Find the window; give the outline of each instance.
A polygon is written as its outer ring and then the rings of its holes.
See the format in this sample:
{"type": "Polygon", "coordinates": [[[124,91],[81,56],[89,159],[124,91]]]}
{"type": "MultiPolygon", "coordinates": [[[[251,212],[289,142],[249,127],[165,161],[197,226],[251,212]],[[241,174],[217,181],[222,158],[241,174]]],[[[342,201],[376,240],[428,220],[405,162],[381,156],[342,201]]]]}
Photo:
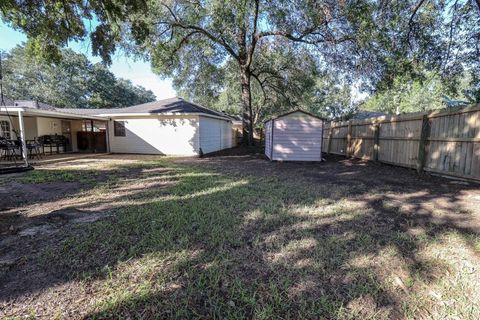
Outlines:
{"type": "Polygon", "coordinates": [[[1,120],[3,121],[0,121],[0,136],[1,136],[7,139],[11,139],[11,133],[10,122],[5,120],[1,120]]]}
{"type": "Polygon", "coordinates": [[[122,136],[122,137],[126,136],[125,126],[125,122],[123,121],[114,121],[114,136],[122,136]]]}
{"type": "Polygon", "coordinates": [[[82,123],[82,131],[87,132],[105,132],[106,130],[106,124],[107,123],[103,122],[88,120],[83,120],[82,123]],[[93,123],[93,130],[92,127],[92,121],[93,123]]]}

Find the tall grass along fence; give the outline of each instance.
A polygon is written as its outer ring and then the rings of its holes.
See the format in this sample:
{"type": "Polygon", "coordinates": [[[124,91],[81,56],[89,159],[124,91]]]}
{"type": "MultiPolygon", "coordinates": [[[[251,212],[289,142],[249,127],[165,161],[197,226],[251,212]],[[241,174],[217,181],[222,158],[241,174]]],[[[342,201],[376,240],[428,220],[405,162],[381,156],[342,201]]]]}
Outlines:
{"type": "Polygon", "coordinates": [[[460,109],[444,110],[395,116],[386,116],[369,119],[327,123],[324,127],[323,142],[323,149],[328,153],[363,159],[372,160],[399,166],[417,169],[418,172],[429,172],[473,180],[480,181],[480,105],[460,109]]]}

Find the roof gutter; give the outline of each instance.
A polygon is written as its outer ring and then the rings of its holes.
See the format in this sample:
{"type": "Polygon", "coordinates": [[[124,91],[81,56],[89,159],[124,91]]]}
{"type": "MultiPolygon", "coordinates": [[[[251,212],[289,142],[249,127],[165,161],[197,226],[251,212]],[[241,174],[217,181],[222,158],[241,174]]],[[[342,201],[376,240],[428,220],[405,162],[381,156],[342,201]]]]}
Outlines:
{"type": "Polygon", "coordinates": [[[5,110],[8,112],[16,112],[21,111],[26,113],[26,115],[40,116],[55,117],[60,117],[73,119],[77,118],[78,119],[90,119],[106,121],[105,117],[97,116],[79,115],[79,114],[45,110],[29,108],[21,107],[1,107],[0,111],[5,110]]]}

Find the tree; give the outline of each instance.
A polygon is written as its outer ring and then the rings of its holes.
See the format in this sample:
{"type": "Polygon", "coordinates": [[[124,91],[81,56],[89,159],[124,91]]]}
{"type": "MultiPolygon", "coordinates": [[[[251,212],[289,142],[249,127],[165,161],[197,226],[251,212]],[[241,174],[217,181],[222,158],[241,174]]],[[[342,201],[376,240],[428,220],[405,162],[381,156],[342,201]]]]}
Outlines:
{"type": "Polygon", "coordinates": [[[305,103],[305,109],[315,114],[318,114],[324,117],[332,119],[337,119],[346,117],[348,118],[356,112],[358,107],[357,103],[353,101],[351,92],[353,88],[348,84],[335,81],[332,75],[323,72],[322,76],[318,77],[312,90],[307,97],[309,98],[305,103]]]}
{"type": "Polygon", "coordinates": [[[255,99],[251,92],[258,92],[256,77],[260,77],[264,72],[257,63],[266,49],[282,46],[302,48],[311,52],[323,66],[333,69],[334,73],[362,82],[367,90],[381,92],[395,85],[395,79],[403,76],[421,81],[422,67],[439,73],[444,81],[454,85],[457,76],[466,70],[472,73],[472,87],[479,86],[476,74],[479,67],[480,9],[478,0],[395,0],[389,1],[353,0],[337,1],[330,0],[310,1],[251,0],[227,1],[216,0],[196,1],[183,0],[137,1],[132,0],[88,1],[73,0],[36,2],[15,0],[7,0],[0,3],[2,18],[13,26],[22,30],[29,36],[28,49],[38,56],[55,56],[56,50],[71,40],[80,40],[90,36],[94,54],[100,55],[108,63],[112,53],[121,44],[125,50],[150,60],[157,73],[194,84],[193,91],[213,94],[218,89],[201,82],[195,75],[214,76],[226,67],[235,64],[239,95],[244,115],[245,136],[251,143],[255,99]],[[88,24],[94,24],[92,33],[88,24]]]}
{"type": "Polygon", "coordinates": [[[76,41],[83,40],[88,37],[91,41],[93,54],[101,57],[107,64],[111,63],[111,56],[115,51],[121,38],[120,24],[126,20],[127,15],[143,11],[146,7],[146,2],[142,0],[111,0],[107,1],[97,0],[84,1],[80,0],[65,0],[59,1],[51,0],[39,1],[1,0],[0,5],[0,12],[2,20],[8,23],[14,28],[22,30],[28,37],[26,48],[29,53],[45,60],[58,62],[62,57],[60,48],[65,47],[69,41],[76,41]]]}
{"type": "Polygon", "coordinates": [[[449,81],[445,81],[437,72],[424,70],[422,78],[409,78],[400,76],[394,80],[394,84],[387,90],[380,91],[370,97],[362,104],[361,109],[368,111],[379,111],[393,114],[426,111],[454,106],[463,106],[477,102],[475,88],[471,87],[472,80],[470,75],[467,71],[455,81],[456,85],[452,87],[449,81]]]}
{"type": "MultiPolygon", "coordinates": [[[[314,56],[309,52],[301,48],[286,46],[279,44],[269,44],[269,47],[259,51],[255,65],[258,70],[262,70],[262,72],[252,74],[251,92],[252,96],[251,103],[253,128],[259,126],[264,119],[278,113],[300,107],[305,107],[305,98],[313,89],[318,71],[314,56]]],[[[241,88],[238,78],[238,69],[237,62],[233,59],[229,59],[221,68],[201,68],[197,74],[176,77],[174,84],[181,94],[200,104],[206,104],[215,109],[236,114],[240,114],[242,110],[241,97],[241,88]]]]}
{"type": "Polygon", "coordinates": [[[60,50],[61,58],[58,62],[37,61],[34,57],[27,56],[24,47],[17,46],[8,53],[3,64],[5,94],[14,99],[32,99],[51,104],[57,107],[72,108],[95,108],[124,107],[156,100],[155,95],[150,91],[138,86],[134,86],[131,82],[123,79],[118,79],[102,64],[93,64],[89,62],[86,56],[74,52],[68,49],[60,50]]]}
{"type": "Polygon", "coordinates": [[[194,73],[199,68],[222,68],[227,62],[236,64],[237,81],[240,87],[240,98],[243,114],[244,136],[250,145],[253,141],[254,112],[252,102],[252,81],[270,73],[270,68],[263,68],[261,63],[262,53],[267,49],[278,48],[280,43],[284,46],[318,47],[324,59],[328,54],[336,55],[331,51],[335,46],[345,45],[353,40],[352,34],[357,16],[358,3],[331,1],[319,1],[315,2],[305,1],[225,1],[215,0],[201,1],[162,1],[151,3],[147,15],[129,15],[130,34],[142,52],[146,50],[155,70],[163,75],[176,77],[186,74],[194,73]]]}

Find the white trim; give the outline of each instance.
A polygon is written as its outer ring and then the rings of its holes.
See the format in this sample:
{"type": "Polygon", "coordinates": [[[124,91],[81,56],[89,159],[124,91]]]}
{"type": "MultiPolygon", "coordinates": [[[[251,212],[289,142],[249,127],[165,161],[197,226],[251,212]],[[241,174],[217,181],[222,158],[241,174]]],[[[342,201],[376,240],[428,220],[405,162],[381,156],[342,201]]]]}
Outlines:
{"type": "Polygon", "coordinates": [[[63,118],[84,119],[91,119],[104,121],[109,120],[105,117],[109,117],[113,118],[117,117],[140,116],[201,116],[224,120],[224,121],[233,122],[230,118],[226,117],[208,114],[199,112],[195,113],[180,113],[176,112],[160,113],[109,113],[93,115],[82,115],[74,113],[63,112],[55,111],[50,111],[38,109],[25,108],[17,107],[5,107],[0,109],[0,113],[4,108],[9,112],[13,112],[24,111],[26,117],[31,115],[36,116],[55,116],[63,118]]]}
{"type": "Polygon", "coordinates": [[[22,151],[22,156],[25,166],[28,166],[28,162],[27,157],[28,157],[27,152],[25,136],[24,122],[23,115],[23,111],[20,111],[19,109],[18,114],[19,130],[21,142],[21,148],[22,146],[21,153],[22,151]]]}
{"type": "Polygon", "coordinates": [[[24,116],[35,116],[54,117],[70,119],[89,119],[105,121],[109,119],[95,115],[82,115],[71,113],[45,110],[28,108],[10,107],[0,107],[0,113],[5,111],[10,112],[24,112],[24,116]]]}

